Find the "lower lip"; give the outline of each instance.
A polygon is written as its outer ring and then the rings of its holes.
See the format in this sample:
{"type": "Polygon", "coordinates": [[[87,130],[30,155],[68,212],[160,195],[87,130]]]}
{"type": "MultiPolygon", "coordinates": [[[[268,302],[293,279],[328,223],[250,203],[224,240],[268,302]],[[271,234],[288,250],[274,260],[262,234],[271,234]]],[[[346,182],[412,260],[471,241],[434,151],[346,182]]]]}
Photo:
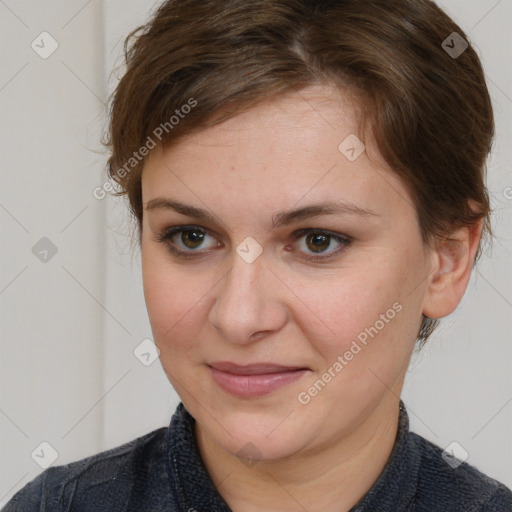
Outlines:
{"type": "Polygon", "coordinates": [[[210,366],[213,379],[222,389],[234,395],[242,397],[255,397],[265,395],[270,393],[299,379],[309,371],[305,369],[268,374],[248,375],[241,375],[224,372],[210,366]]]}

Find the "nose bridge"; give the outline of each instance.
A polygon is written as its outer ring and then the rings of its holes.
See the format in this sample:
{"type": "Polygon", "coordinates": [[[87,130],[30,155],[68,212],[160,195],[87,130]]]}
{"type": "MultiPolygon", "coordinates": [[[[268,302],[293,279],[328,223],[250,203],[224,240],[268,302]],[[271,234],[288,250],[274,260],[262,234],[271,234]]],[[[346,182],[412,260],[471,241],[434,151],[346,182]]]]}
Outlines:
{"type": "Polygon", "coordinates": [[[275,309],[280,307],[272,295],[273,288],[268,286],[268,279],[272,274],[266,267],[264,257],[260,256],[251,262],[245,259],[237,253],[234,253],[232,266],[220,288],[210,312],[210,321],[215,328],[221,332],[224,338],[228,341],[239,343],[250,342],[253,334],[263,331],[270,331],[278,328],[283,316],[275,309]]]}

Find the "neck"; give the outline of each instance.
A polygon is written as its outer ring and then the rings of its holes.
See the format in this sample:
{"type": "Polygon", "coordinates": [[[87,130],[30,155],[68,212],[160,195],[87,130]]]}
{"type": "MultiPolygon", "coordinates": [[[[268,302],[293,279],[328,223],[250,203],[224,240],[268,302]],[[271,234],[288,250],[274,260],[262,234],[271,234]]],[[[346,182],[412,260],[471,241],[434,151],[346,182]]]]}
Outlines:
{"type": "Polygon", "coordinates": [[[382,402],[353,432],[324,446],[310,447],[285,459],[274,461],[261,461],[250,467],[244,466],[237,457],[225,451],[196,423],[195,434],[200,452],[207,470],[218,491],[234,512],[277,511],[284,512],[302,510],[310,512],[342,512],[350,510],[369,490],[378,478],[390,457],[395,442],[398,425],[398,400],[392,397],[382,402]]]}

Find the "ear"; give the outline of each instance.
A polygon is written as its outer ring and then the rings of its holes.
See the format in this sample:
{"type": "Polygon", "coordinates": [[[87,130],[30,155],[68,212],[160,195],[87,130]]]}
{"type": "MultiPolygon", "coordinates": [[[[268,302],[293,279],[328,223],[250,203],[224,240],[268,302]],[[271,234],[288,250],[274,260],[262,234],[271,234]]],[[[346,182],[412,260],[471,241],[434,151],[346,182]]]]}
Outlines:
{"type": "Polygon", "coordinates": [[[483,229],[483,221],[481,220],[471,226],[458,229],[451,234],[449,239],[438,242],[437,247],[432,249],[433,265],[423,306],[423,315],[435,319],[445,317],[454,311],[462,299],[470,279],[471,272],[483,229]]]}

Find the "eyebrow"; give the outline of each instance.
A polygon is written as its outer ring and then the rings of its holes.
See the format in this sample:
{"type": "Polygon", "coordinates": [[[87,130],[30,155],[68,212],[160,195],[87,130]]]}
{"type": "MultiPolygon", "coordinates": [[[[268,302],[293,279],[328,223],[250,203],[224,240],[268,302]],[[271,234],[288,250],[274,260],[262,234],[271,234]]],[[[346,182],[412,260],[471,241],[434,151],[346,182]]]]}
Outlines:
{"type": "MultiPolygon", "coordinates": [[[[272,229],[310,218],[322,215],[353,215],[365,217],[372,216],[380,217],[380,215],[369,209],[363,208],[353,203],[342,201],[327,201],[320,203],[306,206],[293,210],[278,212],[272,216],[272,229]]],[[[215,222],[215,218],[206,210],[185,204],[179,201],[159,197],[148,201],[145,210],[169,209],[173,210],[181,214],[203,220],[207,220],[211,222],[215,222]]]]}

